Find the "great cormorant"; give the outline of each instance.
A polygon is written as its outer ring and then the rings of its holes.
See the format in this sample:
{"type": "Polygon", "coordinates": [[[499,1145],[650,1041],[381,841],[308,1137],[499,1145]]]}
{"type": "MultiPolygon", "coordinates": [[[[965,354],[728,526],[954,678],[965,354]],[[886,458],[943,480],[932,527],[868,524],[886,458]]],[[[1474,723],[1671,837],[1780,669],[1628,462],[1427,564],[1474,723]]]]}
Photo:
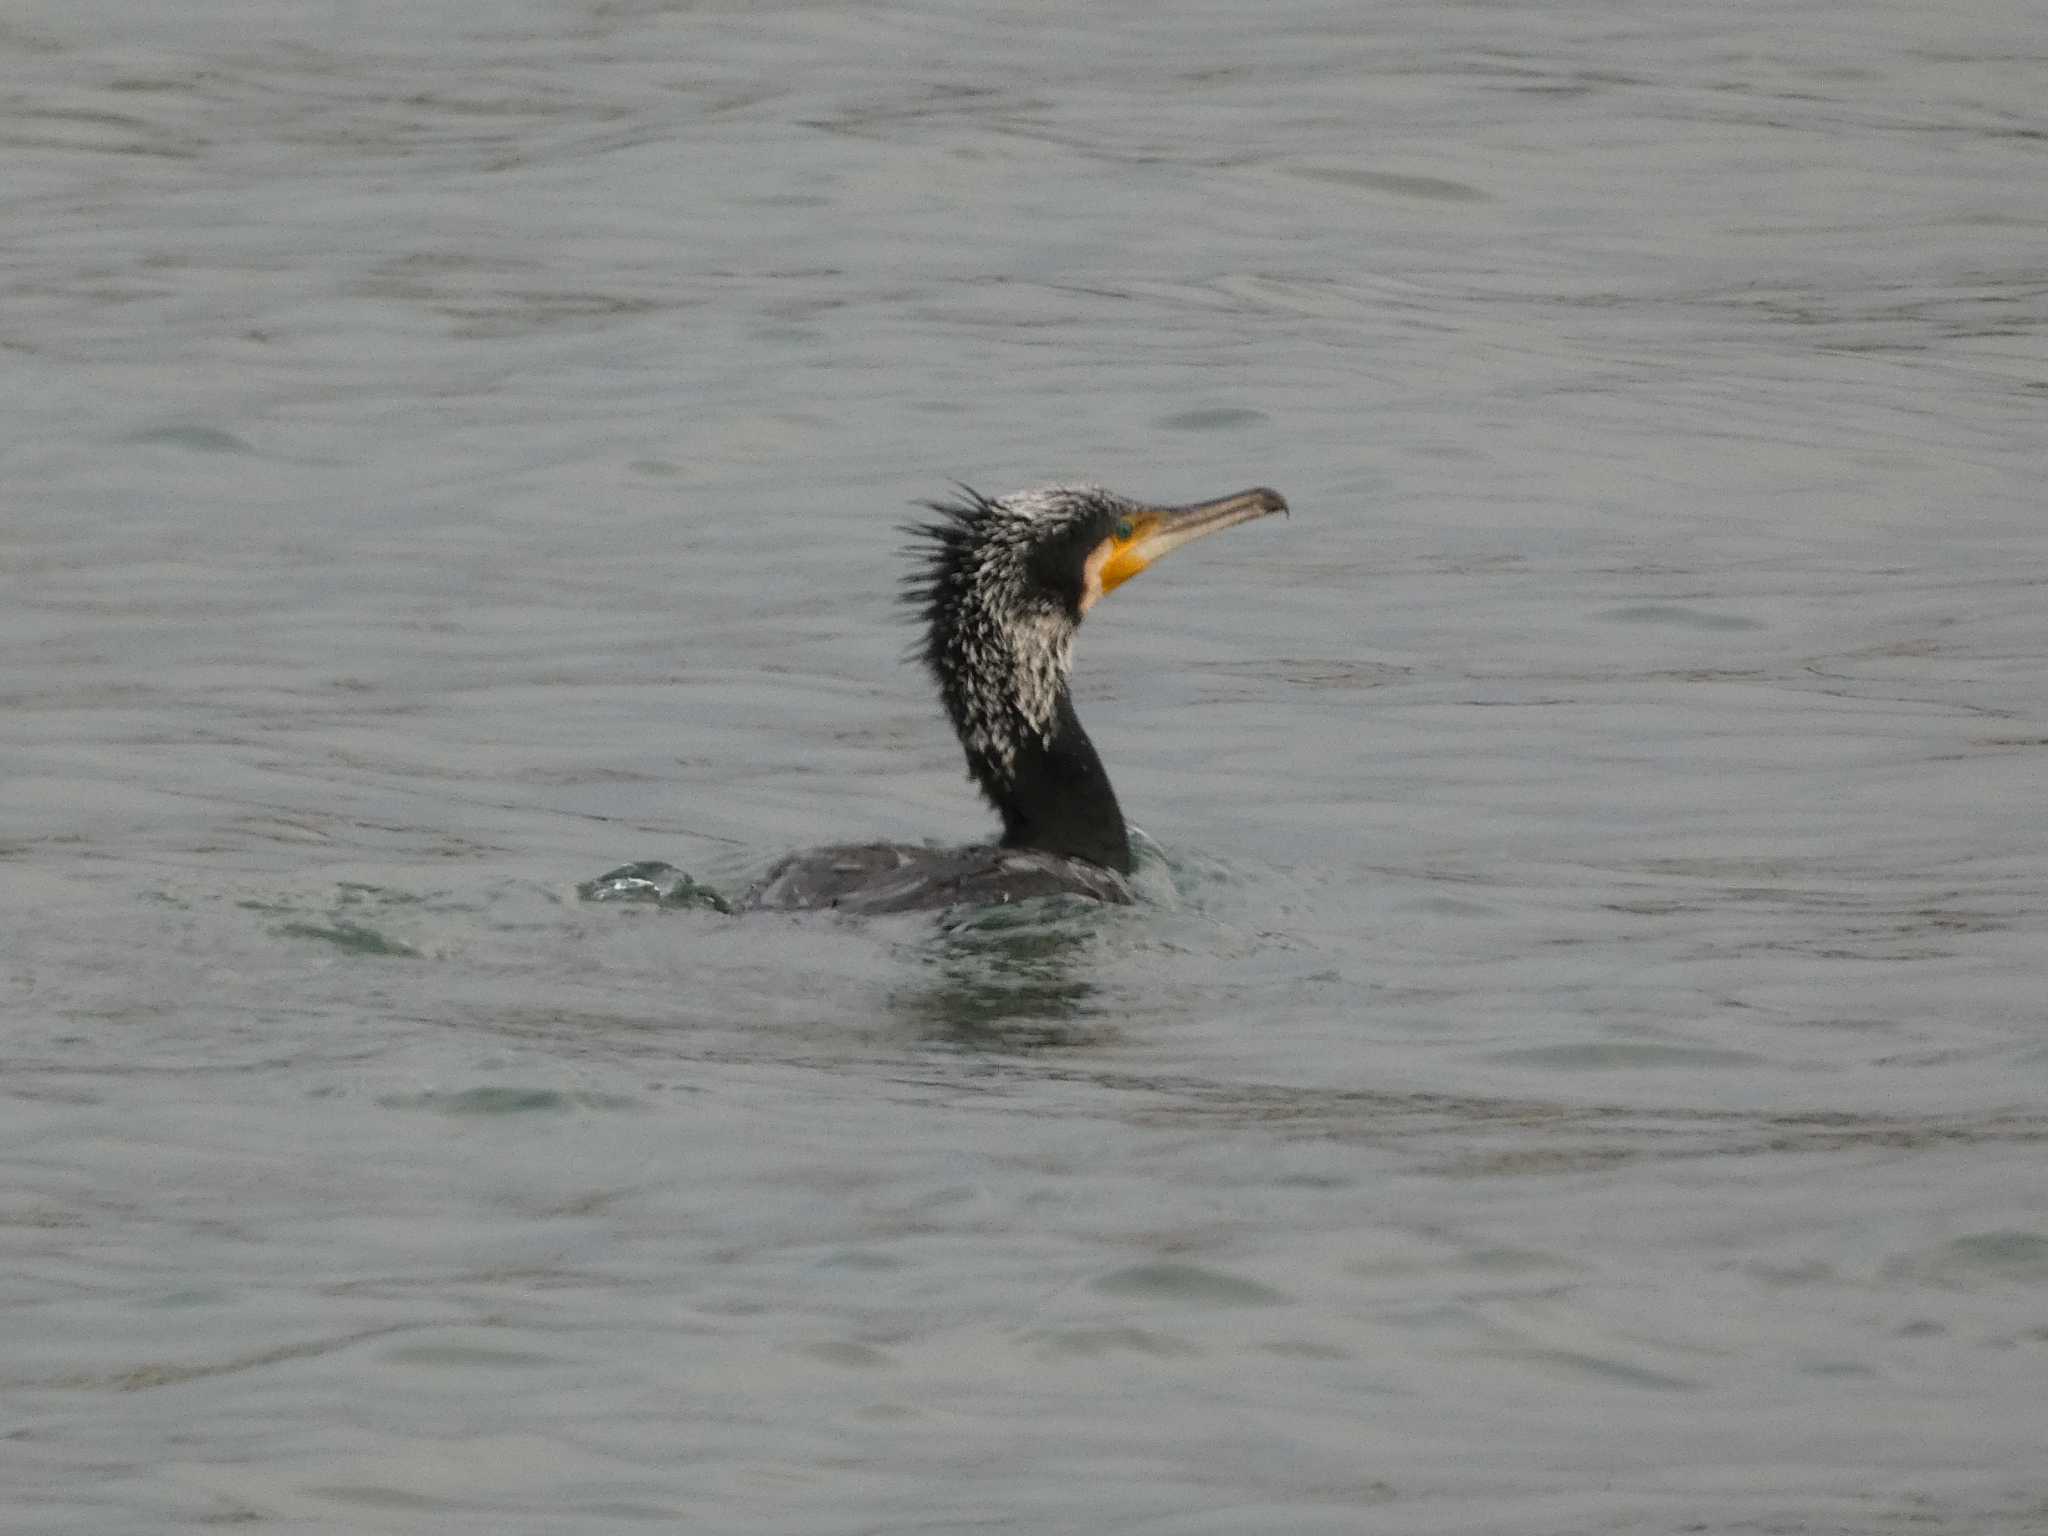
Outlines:
{"type": "Polygon", "coordinates": [[[934,678],[974,780],[1003,821],[1000,844],[950,848],[879,844],[842,845],[803,851],[780,861],[739,903],[744,908],[790,910],[829,908],[872,913],[1015,901],[1060,892],[1128,902],[1133,861],[1128,832],[1109,779],[1073,708],[1068,682],[1075,631],[1094,603],[1163,555],[1201,536],[1288,508],[1280,493],[1263,487],[1187,506],[1147,505],[1096,487],[1036,489],[990,499],[963,487],[958,500],[926,503],[940,520],[906,529],[919,540],[903,597],[922,617],[925,637],[917,653],[934,678]]]}

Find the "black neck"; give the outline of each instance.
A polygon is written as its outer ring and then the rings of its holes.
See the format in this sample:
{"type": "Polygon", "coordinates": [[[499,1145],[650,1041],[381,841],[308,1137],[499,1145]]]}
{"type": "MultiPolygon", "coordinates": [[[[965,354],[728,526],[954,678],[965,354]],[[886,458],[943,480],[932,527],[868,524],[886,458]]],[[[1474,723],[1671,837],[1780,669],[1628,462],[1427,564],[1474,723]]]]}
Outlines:
{"type": "Polygon", "coordinates": [[[1019,746],[1013,763],[1008,769],[970,754],[970,769],[1003,819],[1003,847],[1037,850],[1081,859],[1127,875],[1134,867],[1124,819],[1103,765],[1077,717],[1067,690],[1061,687],[1049,744],[1032,737],[1019,746]]]}

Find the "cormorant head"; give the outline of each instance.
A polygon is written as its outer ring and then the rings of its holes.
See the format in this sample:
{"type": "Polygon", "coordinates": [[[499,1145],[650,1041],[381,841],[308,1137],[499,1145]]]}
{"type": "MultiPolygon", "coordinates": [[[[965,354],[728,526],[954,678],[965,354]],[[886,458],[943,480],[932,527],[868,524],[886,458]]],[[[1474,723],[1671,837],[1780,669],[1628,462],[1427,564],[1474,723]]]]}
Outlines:
{"type": "Polygon", "coordinates": [[[1101,773],[1073,712],[1067,688],[1073,638],[1083,616],[1101,597],[1171,550],[1202,535],[1288,508],[1279,493],[1263,487],[1188,506],[1152,506],[1097,487],[1051,487],[990,498],[964,487],[958,500],[926,503],[940,521],[906,529],[923,542],[912,551],[919,565],[906,582],[905,599],[921,613],[926,633],[917,653],[932,672],[977,782],[1006,820],[1006,841],[1019,842],[1018,777],[1069,736],[1101,773]]]}

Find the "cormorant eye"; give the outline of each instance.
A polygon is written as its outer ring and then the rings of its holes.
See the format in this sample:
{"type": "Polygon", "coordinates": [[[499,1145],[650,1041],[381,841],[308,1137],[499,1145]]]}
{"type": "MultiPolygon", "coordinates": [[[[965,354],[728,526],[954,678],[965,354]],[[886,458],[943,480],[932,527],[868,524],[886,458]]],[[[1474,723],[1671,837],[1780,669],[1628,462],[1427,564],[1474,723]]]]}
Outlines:
{"type": "Polygon", "coordinates": [[[1114,531],[1116,539],[1120,542],[1127,542],[1132,539],[1134,531],[1131,521],[1127,519],[1121,519],[1116,523],[1114,531]]]}

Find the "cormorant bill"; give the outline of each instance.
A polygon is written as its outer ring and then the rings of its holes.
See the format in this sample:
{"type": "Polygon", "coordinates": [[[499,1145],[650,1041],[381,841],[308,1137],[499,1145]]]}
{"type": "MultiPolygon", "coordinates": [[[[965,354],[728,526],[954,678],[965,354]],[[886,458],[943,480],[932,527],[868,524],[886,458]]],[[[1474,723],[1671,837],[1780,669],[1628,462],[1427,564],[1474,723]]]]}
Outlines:
{"type": "Polygon", "coordinates": [[[1132,853],[1124,818],[1100,759],[1076,716],[1068,686],[1074,633],[1093,604],[1168,552],[1208,534],[1289,508],[1280,493],[1263,487],[1187,506],[1148,505],[1096,487],[1053,487],[988,498],[964,487],[959,500],[925,503],[940,520],[910,527],[918,566],[905,582],[904,600],[923,617],[924,639],[916,652],[934,678],[974,780],[1003,821],[1001,844],[949,849],[883,844],[833,846],[794,854],[774,867],[740,904],[754,909],[885,912],[1004,902],[1063,892],[1129,902],[1132,853]]]}

